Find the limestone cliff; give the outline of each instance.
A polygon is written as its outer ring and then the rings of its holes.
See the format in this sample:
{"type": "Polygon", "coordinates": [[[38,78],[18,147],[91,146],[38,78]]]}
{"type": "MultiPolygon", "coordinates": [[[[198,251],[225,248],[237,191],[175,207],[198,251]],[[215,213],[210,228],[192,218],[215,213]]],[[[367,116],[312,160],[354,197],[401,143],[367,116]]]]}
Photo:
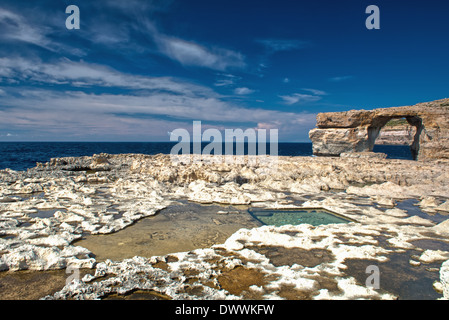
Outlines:
{"type": "Polygon", "coordinates": [[[354,152],[367,152],[372,150],[381,130],[390,120],[405,118],[409,125],[415,127],[416,132],[410,147],[413,157],[418,160],[449,158],[449,99],[444,99],[431,102],[422,103],[412,106],[397,107],[376,109],[370,111],[364,110],[354,110],[345,112],[321,113],[317,115],[317,128],[310,131],[309,136],[313,144],[313,154],[320,156],[338,156],[343,153],[354,152]]]}

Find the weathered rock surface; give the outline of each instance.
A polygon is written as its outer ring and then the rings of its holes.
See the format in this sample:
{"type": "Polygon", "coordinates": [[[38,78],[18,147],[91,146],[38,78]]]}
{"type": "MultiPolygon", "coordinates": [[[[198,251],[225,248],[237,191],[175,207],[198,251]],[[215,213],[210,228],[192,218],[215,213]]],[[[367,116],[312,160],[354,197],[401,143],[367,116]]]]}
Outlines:
{"type": "MultiPolygon", "coordinates": [[[[96,269],[96,273],[66,286],[48,299],[93,299],[140,290],[155,291],[174,299],[202,298],[207,299],[265,299],[276,298],[344,299],[369,298],[393,299],[395,295],[385,291],[377,291],[367,287],[348,271],[347,260],[365,260],[386,263],[391,255],[405,254],[408,269],[410,260],[425,264],[447,260],[449,251],[443,247],[449,231],[447,221],[435,220],[449,213],[448,199],[449,195],[449,160],[427,161],[403,161],[361,156],[357,158],[279,157],[276,166],[262,162],[254,165],[222,163],[212,156],[206,156],[200,162],[173,163],[169,155],[101,155],[90,157],[53,159],[25,172],[0,169],[0,269],[13,271],[26,269],[35,270],[61,269],[70,266],[96,269]],[[140,219],[154,214],[180,198],[201,203],[242,204],[263,208],[323,208],[355,221],[348,224],[313,227],[309,225],[241,229],[222,244],[194,251],[149,258],[138,257],[121,261],[109,261],[98,263],[87,249],[75,245],[74,241],[87,234],[105,234],[119,231],[140,219]],[[425,212],[417,215],[395,207],[404,199],[416,199],[416,208],[425,212]],[[442,244],[442,248],[422,248],[411,243],[418,240],[427,240],[442,244]],[[239,289],[232,284],[234,278],[241,280],[239,289]],[[417,258],[409,258],[412,249],[417,258]]],[[[445,273],[443,269],[441,284],[446,289],[445,273]]]]}
{"type": "Polygon", "coordinates": [[[449,300],[449,260],[445,261],[447,262],[444,262],[440,270],[440,280],[443,287],[443,289],[444,299],[449,300]]]}
{"type": "Polygon", "coordinates": [[[344,112],[320,113],[317,117],[317,128],[310,131],[309,136],[313,143],[313,151],[315,155],[324,156],[337,156],[345,152],[361,152],[372,151],[376,140],[382,127],[392,119],[405,118],[410,125],[417,129],[411,145],[411,150],[413,157],[420,160],[429,159],[449,159],[449,98],[410,106],[375,109],[371,111],[361,110],[356,110],[344,112]]]}

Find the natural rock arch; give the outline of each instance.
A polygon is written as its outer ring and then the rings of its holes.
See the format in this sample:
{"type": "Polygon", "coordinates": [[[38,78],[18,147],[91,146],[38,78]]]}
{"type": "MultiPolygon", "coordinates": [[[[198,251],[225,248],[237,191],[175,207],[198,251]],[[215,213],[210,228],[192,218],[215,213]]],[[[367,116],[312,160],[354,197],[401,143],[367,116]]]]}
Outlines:
{"type": "Polygon", "coordinates": [[[345,112],[321,113],[317,115],[317,128],[310,131],[309,136],[313,144],[313,154],[319,156],[339,156],[343,153],[366,152],[372,151],[376,140],[382,127],[392,119],[405,118],[410,125],[416,127],[416,133],[410,147],[413,158],[417,160],[449,158],[449,99],[444,99],[431,102],[417,104],[413,106],[375,109],[371,111],[361,110],[354,110],[345,112]]]}

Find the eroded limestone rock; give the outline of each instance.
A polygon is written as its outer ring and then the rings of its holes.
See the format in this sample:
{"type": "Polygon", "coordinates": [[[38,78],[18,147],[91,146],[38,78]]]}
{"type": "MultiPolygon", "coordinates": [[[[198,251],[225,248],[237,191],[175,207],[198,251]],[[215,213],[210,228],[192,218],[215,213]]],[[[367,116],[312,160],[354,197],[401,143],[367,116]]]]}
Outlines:
{"type": "Polygon", "coordinates": [[[420,160],[431,159],[449,159],[449,98],[432,102],[422,103],[412,106],[387,108],[375,109],[371,111],[361,110],[356,110],[344,112],[320,113],[317,117],[317,128],[310,131],[309,136],[313,143],[313,151],[316,156],[338,156],[343,153],[372,151],[376,140],[383,126],[393,119],[405,118],[410,125],[416,128],[411,148],[413,157],[420,160]]]}
{"type": "Polygon", "coordinates": [[[443,291],[444,299],[449,300],[449,260],[448,260],[443,263],[441,268],[440,271],[440,281],[442,285],[443,289],[443,291]]]}
{"type": "Polygon", "coordinates": [[[262,163],[256,165],[216,163],[208,156],[198,163],[173,164],[169,155],[101,155],[101,157],[87,157],[56,159],[24,172],[0,169],[0,270],[43,270],[64,268],[70,265],[96,268],[96,274],[69,285],[51,298],[101,299],[109,294],[125,294],[134,290],[153,290],[175,299],[203,298],[210,299],[264,299],[289,297],[319,299],[393,299],[394,295],[369,289],[347,273],[347,260],[366,260],[384,263],[393,254],[405,253],[409,250],[419,251],[417,256],[406,260],[422,264],[448,257],[448,251],[417,248],[412,241],[426,239],[439,242],[448,235],[448,221],[437,223],[430,216],[415,216],[395,206],[403,199],[421,200],[420,207],[442,212],[447,209],[449,164],[446,160],[418,162],[370,158],[279,157],[276,169],[262,163]],[[309,225],[241,229],[222,244],[192,252],[180,252],[161,257],[127,259],[96,264],[89,251],[73,244],[84,234],[100,234],[116,232],[143,218],[154,214],[179,199],[202,203],[243,204],[261,208],[298,209],[321,208],[345,216],[354,223],[313,227],[309,225]],[[271,248],[276,251],[298,253],[286,266],[281,257],[270,252],[271,248]],[[245,276],[245,289],[235,290],[229,280],[234,276],[245,276]],[[313,254],[313,258],[306,264],[303,257],[313,254]],[[99,164],[102,170],[94,170],[99,164]]]}

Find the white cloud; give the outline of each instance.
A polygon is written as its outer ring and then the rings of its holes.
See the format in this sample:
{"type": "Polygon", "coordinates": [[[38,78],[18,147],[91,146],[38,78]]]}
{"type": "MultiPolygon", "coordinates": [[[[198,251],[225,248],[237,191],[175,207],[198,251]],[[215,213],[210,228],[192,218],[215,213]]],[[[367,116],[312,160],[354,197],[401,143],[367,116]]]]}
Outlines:
{"type": "Polygon", "coordinates": [[[313,95],[305,94],[296,93],[289,95],[283,95],[278,97],[282,98],[285,104],[290,105],[301,103],[313,102],[321,100],[321,98],[322,97],[313,95]]]}
{"type": "Polygon", "coordinates": [[[324,91],[315,89],[302,88],[303,91],[306,91],[312,93],[314,95],[321,96],[326,95],[328,94],[324,91]]]}
{"type": "Polygon", "coordinates": [[[0,102],[11,107],[0,111],[0,126],[9,130],[30,131],[38,133],[53,134],[63,137],[68,137],[105,136],[109,137],[120,135],[121,139],[129,137],[140,137],[149,135],[153,138],[166,139],[166,132],[187,125],[191,127],[191,121],[196,120],[216,122],[224,126],[228,123],[242,123],[242,128],[246,127],[248,123],[263,123],[265,127],[277,128],[282,132],[300,132],[307,125],[313,126],[315,122],[315,114],[286,112],[256,108],[248,108],[234,105],[218,98],[160,92],[137,95],[125,94],[98,94],[78,92],[61,92],[52,90],[16,88],[11,96],[16,95],[20,92],[21,96],[14,98],[0,98],[0,102]]]}
{"type": "Polygon", "coordinates": [[[190,41],[165,34],[158,29],[153,22],[146,19],[138,18],[136,23],[132,27],[135,31],[139,31],[151,40],[155,44],[159,54],[162,54],[184,66],[191,66],[209,68],[214,70],[223,71],[232,68],[244,68],[246,65],[244,56],[240,53],[229,49],[201,44],[191,40],[190,41]]]}
{"type": "Polygon", "coordinates": [[[242,68],[246,66],[243,55],[234,51],[222,48],[207,48],[194,42],[190,42],[179,38],[157,35],[155,37],[158,46],[162,53],[172,59],[177,61],[183,65],[188,66],[206,67],[211,69],[223,71],[229,68],[242,68]]]}
{"type": "Polygon", "coordinates": [[[69,45],[71,44],[57,42],[50,39],[49,35],[54,31],[56,21],[47,17],[43,18],[41,14],[34,10],[34,15],[29,15],[25,17],[16,13],[0,8],[0,28],[2,31],[0,34],[0,39],[4,41],[22,42],[38,46],[47,50],[54,52],[62,52],[71,54],[77,56],[85,56],[85,50],[69,45]]]}
{"type": "Polygon", "coordinates": [[[216,75],[219,77],[221,77],[221,79],[217,79],[215,83],[214,82],[214,86],[221,87],[226,87],[233,86],[237,81],[241,80],[241,77],[233,75],[234,74],[224,74],[220,73],[216,75]]]}
{"type": "Polygon", "coordinates": [[[166,91],[178,94],[215,96],[216,95],[211,89],[184,81],[169,77],[148,77],[123,73],[108,67],[101,65],[83,62],[75,62],[68,59],[62,59],[52,63],[44,63],[37,59],[32,60],[20,58],[0,58],[0,82],[4,81],[9,82],[25,82],[29,84],[33,82],[45,84],[68,84],[78,88],[89,87],[114,87],[138,90],[149,90],[166,91]]]}
{"type": "Polygon", "coordinates": [[[314,102],[321,100],[323,95],[324,96],[328,94],[324,91],[315,89],[303,88],[300,90],[308,92],[306,93],[295,93],[288,95],[281,95],[279,96],[283,101],[284,104],[289,105],[314,102]]]}
{"type": "Polygon", "coordinates": [[[10,11],[4,9],[0,9],[0,26],[2,30],[1,37],[3,38],[31,43],[43,47],[47,47],[50,41],[45,37],[45,31],[41,28],[37,26],[31,27],[33,26],[29,25],[26,19],[19,15],[10,11]]]}
{"type": "Polygon", "coordinates": [[[217,80],[214,84],[214,86],[221,87],[225,87],[232,86],[234,83],[234,81],[230,79],[221,79],[217,80]]]}
{"type": "Polygon", "coordinates": [[[26,114],[36,111],[66,114],[73,110],[77,113],[93,115],[112,114],[122,114],[133,115],[137,117],[148,115],[168,116],[174,119],[197,119],[213,121],[251,122],[264,121],[275,119],[281,119],[285,120],[295,116],[293,113],[286,114],[275,110],[255,109],[240,107],[216,98],[196,96],[189,96],[164,92],[138,95],[120,94],[89,94],[82,92],[66,92],[62,93],[55,91],[36,89],[22,90],[22,99],[9,99],[7,103],[19,109],[27,110],[26,114]],[[30,104],[31,100],[35,102],[30,104]]]}
{"type": "Polygon", "coordinates": [[[242,95],[246,95],[251,94],[255,92],[255,90],[250,89],[246,87],[239,87],[241,88],[236,88],[234,91],[235,94],[242,95]]]}
{"type": "Polygon", "coordinates": [[[290,81],[290,79],[288,78],[284,78],[283,81],[283,83],[289,83],[290,81]]]}
{"type": "MultiPolygon", "coordinates": [[[[219,123],[255,123],[264,127],[288,129],[292,132],[302,130],[301,124],[315,123],[315,114],[286,112],[237,106],[229,102],[210,88],[172,77],[153,77],[123,73],[104,65],[66,59],[43,62],[39,58],[27,59],[10,56],[0,58],[0,83],[7,86],[0,90],[0,104],[9,106],[0,110],[0,127],[11,132],[29,132],[53,135],[59,137],[69,137],[107,136],[124,137],[148,135],[152,137],[166,137],[166,132],[184,125],[191,125],[191,120],[201,120],[219,123]],[[110,94],[111,90],[101,93],[103,88],[118,88],[120,93],[110,94]],[[34,84],[44,85],[51,89],[29,88],[34,84]],[[71,90],[63,92],[58,85],[72,86],[71,90]],[[86,88],[95,88],[97,93],[81,92],[86,88]],[[8,87],[12,83],[20,85],[8,87]]],[[[245,57],[239,52],[225,48],[215,47],[162,34],[144,18],[138,21],[146,27],[140,30],[137,22],[128,24],[122,28],[108,22],[101,30],[94,32],[94,27],[84,27],[75,35],[94,43],[100,43],[109,48],[124,46],[128,49],[146,53],[156,51],[183,65],[208,68],[222,72],[232,68],[246,68],[245,57]],[[138,30],[150,41],[137,44],[131,41],[131,35],[138,30]],[[102,32],[110,27],[110,32],[102,32]]],[[[43,26],[14,13],[0,9],[0,40],[22,42],[36,45],[54,52],[77,52],[67,43],[54,42],[54,25],[43,26]]],[[[240,78],[230,75],[216,81],[215,86],[235,86],[235,94],[249,94],[255,91],[235,83],[240,78]]],[[[264,44],[271,51],[292,50],[299,47],[299,43],[275,42],[271,41],[264,44]]],[[[118,2],[110,0],[110,4],[126,7],[129,1],[118,2]]],[[[130,0],[136,10],[140,1],[130,0]]],[[[82,55],[82,50],[76,54],[82,55]]]]}
{"type": "MultiPolygon", "coordinates": [[[[223,97],[209,88],[174,78],[164,77],[149,77],[126,74],[105,66],[83,62],[76,62],[64,59],[51,63],[44,63],[38,60],[28,60],[21,58],[0,58],[0,81],[6,83],[12,80],[28,85],[35,83],[45,85],[51,85],[51,89],[30,88],[26,86],[3,87],[2,91],[7,88],[9,94],[0,98],[1,103],[11,107],[2,111],[0,121],[5,125],[29,126],[36,127],[49,126],[63,130],[69,126],[93,126],[98,121],[99,131],[102,126],[102,119],[121,118],[120,114],[126,115],[126,119],[144,116],[161,116],[176,119],[200,119],[213,121],[252,122],[269,122],[273,119],[289,121],[296,116],[292,113],[286,114],[278,111],[238,107],[224,101],[223,97]],[[82,92],[87,87],[92,87],[101,92],[101,88],[117,88],[130,90],[130,92],[120,94],[100,93],[95,94],[82,92]],[[58,84],[70,84],[73,90],[63,92],[58,88],[58,84]],[[97,117],[92,123],[86,118],[93,119],[97,117]]],[[[252,92],[250,88],[241,87],[236,92],[240,94],[248,94],[252,92]]],[[[229,75],[224,78],[236,78],[229,75]]]]}

